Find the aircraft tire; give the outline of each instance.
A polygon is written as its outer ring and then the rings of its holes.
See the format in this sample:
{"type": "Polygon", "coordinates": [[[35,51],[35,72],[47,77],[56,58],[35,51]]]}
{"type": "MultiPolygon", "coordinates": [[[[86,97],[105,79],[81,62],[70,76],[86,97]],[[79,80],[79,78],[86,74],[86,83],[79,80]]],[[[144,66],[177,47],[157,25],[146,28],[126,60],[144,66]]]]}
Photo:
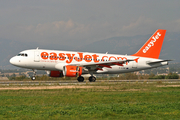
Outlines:
{"type": "Polygon", "coordinates": [[[84,81],[84,77],[80,76],[77,78],[78,82],[83,82],[84,81]]]}
{"type": "Polygon", "coordinates": [[[95,82],[96,81],[96,77],[92,76],[90,77],[89,78],[89,82],[95,82]]]}
{"type": "Polygon", "coordinates": [[[36,78],[35,76],[32,76],[31,79],[32,80],[34,81],[36,78]]]}

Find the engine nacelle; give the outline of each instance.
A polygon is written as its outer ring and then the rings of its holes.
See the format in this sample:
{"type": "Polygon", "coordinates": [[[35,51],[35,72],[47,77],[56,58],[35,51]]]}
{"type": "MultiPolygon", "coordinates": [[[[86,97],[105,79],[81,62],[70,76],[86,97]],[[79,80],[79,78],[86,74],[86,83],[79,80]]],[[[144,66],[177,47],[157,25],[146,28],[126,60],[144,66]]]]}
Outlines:
{"type": "Polygon", "coordinates": [[[64,76],[71,77],[78,77],[82,75],[82,67],[74,66],[64,66],[64,76]]]}
{"type": "Polygon", "coordinates": [[[50,71],[50,72],[49,76],[52,77],[63,77],[64,76],[62,71],[50,71]]]}

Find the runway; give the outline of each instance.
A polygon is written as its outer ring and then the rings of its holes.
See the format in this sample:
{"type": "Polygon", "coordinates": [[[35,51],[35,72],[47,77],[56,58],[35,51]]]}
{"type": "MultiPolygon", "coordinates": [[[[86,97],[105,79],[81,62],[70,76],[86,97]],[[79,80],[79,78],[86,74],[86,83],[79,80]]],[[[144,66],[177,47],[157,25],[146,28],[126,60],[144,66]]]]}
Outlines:
{"type": "Polygon", "coordinates": [[[152,79],[148,79],[146,80],[96,80],[96,82],[90,82],[87,80],[86,80],[83,82],[79,82],[76,80],[71,80],[67,81],[69,80],[61,81],[63,80],[59,81],[0,81],[0,85],[6,85],[4,86],[8,85],[6,86],[13,85],[21,85],[19,86],[26,85],[74,85],[79,84],[77,85],[89,84],[104,83],[110,84],[121,83],[136,83],[134,82],[143,83],[151,83],[160,81],[164,83],[180,83],[180,79],[156,79],[150,80],[152,79]]]}

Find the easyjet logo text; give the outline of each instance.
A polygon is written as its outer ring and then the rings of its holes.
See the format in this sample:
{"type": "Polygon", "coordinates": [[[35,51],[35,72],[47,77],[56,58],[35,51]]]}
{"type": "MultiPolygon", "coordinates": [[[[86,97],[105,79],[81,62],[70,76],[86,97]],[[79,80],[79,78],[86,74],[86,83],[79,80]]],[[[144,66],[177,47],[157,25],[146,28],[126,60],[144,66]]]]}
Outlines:
{"type": "Polygon", "coordinates": [[[128,60],[127,59],[126,57],[120,57],[110,56],[106,56],[98,57],[100,56],[96,54],[88,55],[90,54],[86,54],[79,52],[76,54],[72,53],[74,54],[68,53],[58,53],[52,52],[50,53],[46,52],[42,52],[41,54],[41,58],[44,60],[57,60],[64,61],[69,64],[74,60],[75,61],[79,62],[83,61],[88,62],[92,62],[92,61],[96,63],[102,61],[120,60],[124,60],[124,59],[128,60]]]}
{"type": "Polygon", "coordinates": [[[148,46],[145,46],[144,50],[143,48],[143,53],[146,53],[150,48],[154,46],[154,45],[161,35],[158,31],[158,33],[156,35],[151,38],[152,40],[146,45],[148,46]]]}

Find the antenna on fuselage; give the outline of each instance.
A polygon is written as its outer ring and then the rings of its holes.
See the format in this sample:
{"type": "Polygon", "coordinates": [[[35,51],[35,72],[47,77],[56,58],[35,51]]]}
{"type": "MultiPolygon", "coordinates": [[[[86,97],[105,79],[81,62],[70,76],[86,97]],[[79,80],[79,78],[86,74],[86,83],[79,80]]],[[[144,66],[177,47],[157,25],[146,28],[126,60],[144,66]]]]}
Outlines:
{"type": "Polygon", "coordinates": [[[108,51],[105,53],[108,54],[108,51]]]}
{"type": "Polygon", "coordinates": [[[38,46],[36,50],[40,49],[39,48],[38,46]]]}

